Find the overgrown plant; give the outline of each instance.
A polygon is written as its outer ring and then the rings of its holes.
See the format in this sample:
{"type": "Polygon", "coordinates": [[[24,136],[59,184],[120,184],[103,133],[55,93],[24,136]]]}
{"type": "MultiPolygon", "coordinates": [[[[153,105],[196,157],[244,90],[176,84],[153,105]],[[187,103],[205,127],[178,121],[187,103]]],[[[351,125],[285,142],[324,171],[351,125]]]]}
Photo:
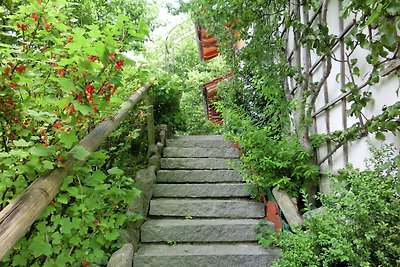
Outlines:
{"type": "MultiPolygon", "coordinates": [[[[6,16],[3,21],[0,68],[0,174],[0,203],[3,208],[14,199],[33,181],[45,172],[62,166],[68,155],[69,150],[98,123],[115,111],[123,100],[147,78],[135,63],[124,56],[123,52],[133,48],[141,49],[149,29],[149,16],[138,6],[137,17],[109,12],[99,25],[94,24],[69,1],[33,0],[23,1],[16,7],[7,1],[1,4],[0,13],[6,16]]],[[[8,266],[78,266],[93,263],[104,264],[112,251],[118,247],[119,231],[128,219],[125,215],[125,205],[140,192],[134,188],[132,179],[114,164],[110,165],[109,157],[103,150],[92,154],[81,147],[71,155],[80,161],[90,155],[89,163],[76,169],[74,174],[66,179],[59,194],[50,204],[41,217],[1,263],[8,266]]],[[[89,8],[88,1],[82,1],[83,7],[89,8]]],[[[129,121],[140,126],[141,122],[129,121]]],[[[96,14],[103,12],[99,7],[96,14]]],[[[136,13],[131,10],[130,15],[136,13]]]]}
{"type": "Polygon", "coordinates": [[[310,217],[306,217],[304,230],[297,229],[294,233],[284,232],[277,235],[265,232],[259,235],[261,244],[269,245],[273,244],[282,248],[281,258],[276,261],[273,266],[375,266],[398,266],[400,262],[400,202],[399,193],[400,188],[399,179],[400,157],[393,147],[384,146],[380,149],[372,148],[373,156],[367,163],[368,168],[362,172],[350,166],[346,169],[341,170],[337,176],[338,182],[334,188],[333,194],[319,196],[324,207],[322,212],[310,217]]]}

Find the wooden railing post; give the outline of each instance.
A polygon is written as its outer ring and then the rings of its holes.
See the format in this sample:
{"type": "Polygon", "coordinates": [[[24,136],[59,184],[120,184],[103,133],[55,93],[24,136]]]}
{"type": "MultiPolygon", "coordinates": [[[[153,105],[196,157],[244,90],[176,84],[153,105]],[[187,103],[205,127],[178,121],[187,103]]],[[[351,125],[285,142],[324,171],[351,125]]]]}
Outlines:
{"type": "Polygon", "coordinates": [[[147,93],[145,97],[147,109],[146,111],[147,121],[148,139],[148,141],[149,149],[151,145],[155,145],[155,134],[154,115],[154,109],[152,96],[148,94],[147,93]]]}
{"type": "MultiPolygon", "coordinates": [[[[45,174],[36,180],[20,195],[11,203],[4,208],[0,213],[0,260],[8,253],[15,244],[26,232],[40,215],[50,202],[57,194],[66,176],[71,173],[74,165],[83,165],[87,160],[88,156],[84,160],[78,161],[70,155],[69,159],[65,162],[64,167],[56,169],[45,174]]],[[[82,146],[90,152],[94,152],[100,145],[119,125],[143,96],[151,86],[151,84],[146,84],[137,90],[129,99],[121,105],[117,113],[112,117],[103,121],[92,130],[86,137],[82,139],[78,145],[71,150],[71,155],[77,146],[82,146]]]]}

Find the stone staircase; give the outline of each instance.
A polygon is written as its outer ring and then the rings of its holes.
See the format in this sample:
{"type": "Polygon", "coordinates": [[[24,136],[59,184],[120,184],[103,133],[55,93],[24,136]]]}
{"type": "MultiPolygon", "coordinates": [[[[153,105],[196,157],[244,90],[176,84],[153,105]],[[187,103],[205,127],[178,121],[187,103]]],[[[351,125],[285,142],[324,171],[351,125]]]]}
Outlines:
{"type": "Polygon", "coordinates": [[[227,163],[228,159],[233,160],[238,156],[236,151],[220,136],[187,136],[168,140],[161,163],[161,169],[157,174],[157,183],[154,188],[153,197],[150,203],[149,218],[141,227],[141,246],[134,256],[134,267],[161,267],[165,266],[172,267],[198,266],[210,267],[214,266],[223,267],[248,267],[268,266],[280,253],[275,249],[263,250],[257,243],[254,229],[259,220],[265,217],[264,205],[249,199],[250,194],[245,190],[243,181],[237,173],[228,169],[227,163]]]}

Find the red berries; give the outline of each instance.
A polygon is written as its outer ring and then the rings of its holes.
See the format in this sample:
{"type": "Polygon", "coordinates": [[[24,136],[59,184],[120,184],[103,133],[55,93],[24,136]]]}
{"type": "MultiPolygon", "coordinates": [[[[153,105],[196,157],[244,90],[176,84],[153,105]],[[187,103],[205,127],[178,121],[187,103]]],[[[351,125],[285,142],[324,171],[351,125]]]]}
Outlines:
{"type": "Polygon", "coordinates": [[[92,95],[94,92],[94,86],[90,84],[87,84],[84,90],[86,91],[84,92],[88,95],[92,95]]]}
{"type": "Polygon", "coordinates": [[[61,128],[62,124],[59,122],[55,123],[53,126],[54,130],[59,130],[57,129],[61,128]]]}
{"type": "Polygon", "coordinates": [[[60,77],[64,77],[66,73],[66,69],[64,68],[60,68],[62,69],[57,70],[57,72],[60,77]]]}
{"type": "Polygon", "coordinates": [[[17,23],[16,26],[17,28],[23,31],[25,31],[29,29],[29,26],[24,24],[17,23]]]}
{"type": "Polygon", "coordinates": [[[121,68],[124,64],[124,60],[122,59],[120,60],[116,63],[115,68],[117,71],[121,70],[121,68]]]}
{"type": "Polygon", "coordinates": [[[16,67],[15,70],[20,73],[24,73],[26,69],[26,66],[22,65],[20,65],[16,67]]]}
{"type": "Polygon", "coordinates": [[[32,13],[31,16],[33,20],[34,18],[34,21],[38,21],[38,17],[37,13],[32,13]]]}
{"type": "Polygon", "coordinates": [[[108,58],[113,61],[117,60],[116,59],[115,55],[113,54],[115,53],[110,53],[108,58]]]}
{"type": "Polygon", "coordinates": [[[85,266],[89,266],[90,264],[90,262],[86,261],[82,261],[81,264],[85,266]]]}
{"type": "Polygon", "coordinates": [[[90,55],[89,57],[88,55],[88,60],[89,62],[93,62],[97,60],[98,58],[95,56],[90,55]]]}

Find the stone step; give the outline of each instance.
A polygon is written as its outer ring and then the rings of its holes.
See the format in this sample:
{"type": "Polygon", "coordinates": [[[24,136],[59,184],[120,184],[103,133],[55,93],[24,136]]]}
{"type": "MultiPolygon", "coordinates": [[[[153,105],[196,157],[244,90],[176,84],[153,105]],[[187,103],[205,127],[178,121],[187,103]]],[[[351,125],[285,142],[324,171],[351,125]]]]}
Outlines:
{"type": "Polygon", "coordinates": [[[232,146],[232,142],[224,140],[222,136],[217,136],[214,135],[210,136],[186,136],[178,137],[171,139],[167,139],[167,147],[188,147],[186,148],[193,147],[214,148],[231,148],[232,146]]]}
{"type": "Polygon", "coordinates": [[[222,183],[220,184],[157,184],[154,186],[153,197],[178,198],[184,197],[188,197],[192,198],[195,197],[247,197],[251,195],[249,191],[245,189],[246,183],[222,183]]]}
{"type": "Polygon", "coordinates": [[[216,158],[238,158],[238,151],[232,148],[205,148],[195,147],[191,148],[183,147],[166,147],[163,151],[163,156],[167,158],[205,158],[209,157],[216,158]]]}
{"type": "Polygon", "coordinates": [[[157,173],[157,182],[162,183],[207,183],[230,182],[239,182],[244,181],[240,174],[235,171],[231,170],[159,170],[157,173]]]}
{"type": "Polygon", "coordinates": [[[150,206],[149,216],[164,216],[185,217],[189,216],[193,217],[216,218],[218,217],[223,218],[261,218],[265,217],[264,203],[262,203],[249,200],[237,199],[222,200],[216,199],[192,199],[184,198],[178,199],[161,198],[157,199],[151,199],[150,206]]]}
{"type": "Polygon", "coordinates": [[[175,136],[168,140],[180,140],[178,141],[187,140],[194,140],[211,141],[224,141],[224,137],[221,135],[184,135],[182,136],[175,136]]]}
{"type": "Polygon", "coordinates": [[[222,267],[226,266],[235,267],[249,267],[270,266],[272,262],[279,256],[279,250],[275,249],[262,249],[257,243],[223,244],[184,244],[170,245],[148,244],[143,244],[134,256],[134,266],[143,267],[192,267],[222,267]]]}
{"type": "Polygon", "coordinates": [[[168,219],[152,220],[150,219],[143,224],[141,228],[141,242],[167,242],[171,241],[176,242],[227,242],[250,241],[257,241],[255,232],[255,228],[259,221],[258,219],[168,219]]]}
{"type": "Polygon", "coordinates": [[[229,160],[225,159],[217,158],[161,158],[161,168],[164,169],[200,169],[209,170],[228,169],[228,164],[229,160]]]}

